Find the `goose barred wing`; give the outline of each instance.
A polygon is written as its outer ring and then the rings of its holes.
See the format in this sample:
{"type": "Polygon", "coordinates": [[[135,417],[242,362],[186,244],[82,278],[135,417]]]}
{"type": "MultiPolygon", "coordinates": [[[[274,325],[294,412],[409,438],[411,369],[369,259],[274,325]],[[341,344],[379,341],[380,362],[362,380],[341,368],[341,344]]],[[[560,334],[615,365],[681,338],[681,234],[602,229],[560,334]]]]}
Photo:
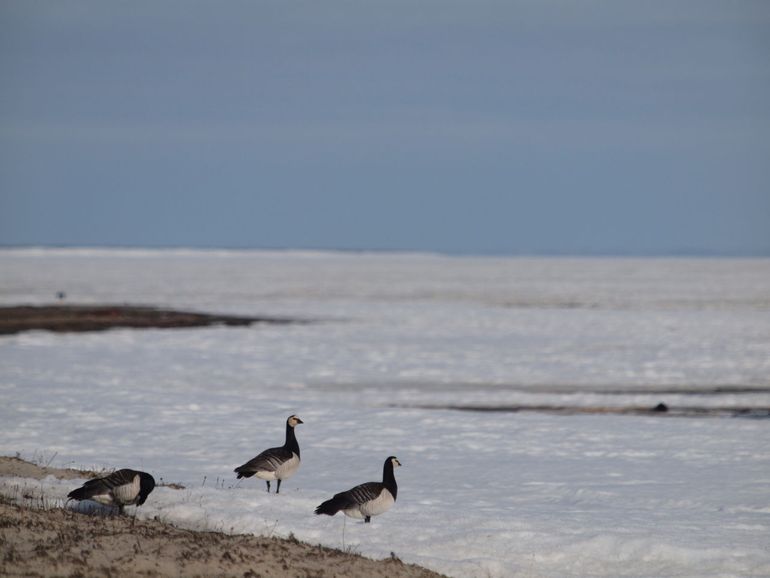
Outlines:
{"type": "Polygon", "coordinates": [[[114,489],[118,487],[133,483],[139,472],[129,469],[121,469],[105,477],[100,479],[102,486],[110,489],[114,489]]]}
{"type": "Polygon", "coordinates": [[[333,499],[341,506],[340,509],[343,510],[359,506],[377,498],[380,495],[384,488],[383,484],[379,482],[368,482],[357,486],[345,492],[335,495],[333,499]]]}
{"type": "Polygon", "coordinates": [[[284,447],[278,447],[269,449],[264,451],[254,458],[241,466],[235,469],[236,472],[241,473],[264,471],[274,471],[282,464],[292,458],[292,452],[284,447]]]}
{"type": "Polygon", "coordinates": [[[128,486],[133,486],[139,473],[130,469],[121,469],[107,476],[87,481],[79,488],[69,493],[67,497],[78,500],[88,499],[94,496],[105,494],[111,494],[117,489],[121,489],[128,486]]]}

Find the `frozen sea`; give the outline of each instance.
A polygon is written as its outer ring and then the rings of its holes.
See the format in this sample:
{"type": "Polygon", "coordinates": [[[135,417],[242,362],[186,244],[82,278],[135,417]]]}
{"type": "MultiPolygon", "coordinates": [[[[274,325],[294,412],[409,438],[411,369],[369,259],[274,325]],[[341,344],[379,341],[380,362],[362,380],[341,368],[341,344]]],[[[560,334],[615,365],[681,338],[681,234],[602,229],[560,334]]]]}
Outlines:
{"type": "MultiPolygon", "coordinates": [[[[157,488],[137,514],[189,527],[288,536],[383,558],[391,553],[455,577],[684,576],[770,576],[770,313],[770,259],[595,259],[459,257],[437,255],[269,251],[0,249],[0,305],[52,303],[58,290],[66,292],[67,302],[148,304],[207,312],[298,317],[308,324],[59,334],[38,331],[0,338],[0,452],[65,467],[140,468],[187,489],[157,488]],[[400,458],[398,501],[392,510],[365,525],[355,520],[313,516],[315,506],[338,491],[381,477],[383,460],[391,454],[400,458]],[[283,484],[281,495],[266,494],[263,481],[234,479],[233,468],[283,440],[285,418],[295,412],[306,422],[296,429],[304,460],[298,473],[283,484]],[[662,402],[673,410],[667,414],[553,413],[546,411],[476,411],[471,408],[648,408],[662,402]]],[[[63,498],[74,485],[49,478],[37,486],[51,499],[63,498]]]]}

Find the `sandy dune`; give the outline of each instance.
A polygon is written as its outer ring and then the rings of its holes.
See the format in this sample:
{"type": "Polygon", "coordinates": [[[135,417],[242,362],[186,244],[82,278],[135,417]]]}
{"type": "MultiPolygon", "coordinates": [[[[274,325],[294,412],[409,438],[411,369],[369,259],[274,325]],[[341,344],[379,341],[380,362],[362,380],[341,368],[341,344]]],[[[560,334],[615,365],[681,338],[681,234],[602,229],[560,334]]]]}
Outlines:
{"type": "MultiPolygon", "coordinates": [[[[13,503],[15,497],[0,497],[0,576],[100,576],[123,577],[135,576],[297,577],[348,577],[427,578],[441,576],[418,566],[405,564],[396,558],[377,561],[337,550],[307,544],[294,540],[184,530],[155,520],[143,521],[130,517],[87,515],[59,508],[41,509],[13,503]]],[[[70,479],[88,477],[88,472],[40,467],[16,458],[0,457],[0,475],[41,479],[49,475],[70,479]]]]}

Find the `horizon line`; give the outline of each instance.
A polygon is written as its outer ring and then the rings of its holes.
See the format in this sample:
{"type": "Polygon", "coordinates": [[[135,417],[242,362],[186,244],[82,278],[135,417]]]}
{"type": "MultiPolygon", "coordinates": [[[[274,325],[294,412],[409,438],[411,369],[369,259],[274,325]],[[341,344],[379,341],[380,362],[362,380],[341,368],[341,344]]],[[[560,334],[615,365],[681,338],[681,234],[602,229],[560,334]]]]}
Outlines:
{"type": "Polygon", "coordinates": [[[405,248],[312,247],[308,246],[272,246],[169,244],[150,245],[120,244],[65,244],[6,243],[0,242],[0,250],[48,249],[53,250],[114,250],[137,251],[141,250],[154,251],[187,251],[278,252],[299,252],[365,254],[399,254],[434,255],[456,257],[564,258],[578,258],[583,257],[604,258],[770,258],[770,251],[722,251],[689,249],[666,251],[525,251],[499,250],[460,250],[405,248]]]}

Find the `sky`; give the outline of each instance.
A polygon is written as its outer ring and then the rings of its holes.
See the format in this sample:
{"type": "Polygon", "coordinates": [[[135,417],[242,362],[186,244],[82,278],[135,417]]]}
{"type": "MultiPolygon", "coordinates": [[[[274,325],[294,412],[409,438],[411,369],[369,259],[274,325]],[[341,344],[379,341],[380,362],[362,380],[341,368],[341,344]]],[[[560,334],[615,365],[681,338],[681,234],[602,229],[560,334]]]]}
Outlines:
{"type": "Polygon", "coordinates": [[[224,1],[156,1],[0,0],[0,245],[275,248],[433,251],[464,254],[591,255],[770,255],[770,2],[695,0],[641,2],[552,0],[224,1]]]}

